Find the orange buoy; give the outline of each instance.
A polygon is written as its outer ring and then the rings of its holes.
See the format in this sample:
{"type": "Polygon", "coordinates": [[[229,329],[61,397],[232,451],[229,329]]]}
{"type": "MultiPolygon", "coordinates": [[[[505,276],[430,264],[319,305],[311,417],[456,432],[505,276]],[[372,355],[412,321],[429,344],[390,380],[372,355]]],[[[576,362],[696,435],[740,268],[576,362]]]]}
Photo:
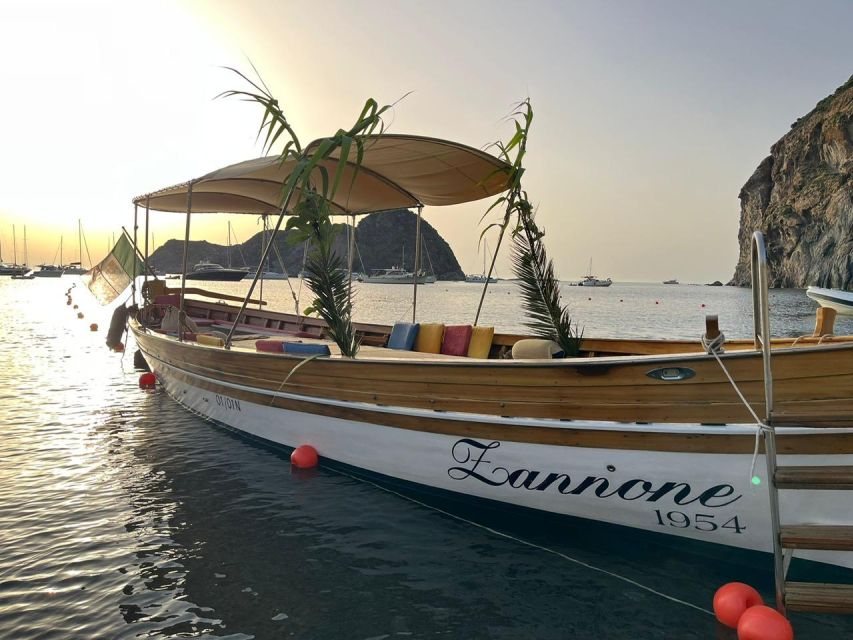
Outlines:
{"type": "Polygon", "coordinates": [[[123,352],[124,350],[124,344],[121,342],[117,342],[112,348],[113,351],[118,352],[123,352]]]}
{"type": "Polygon", "coordinates": [[[139,387],[142,389],[152,389],[155,387],[157,380],[155,374],[147,372],[140,375],[139,380],[139,387]]]}
{"type": "Polygon", "coordinates": [[[793,640],[794,634],[791,624],[783,615],[773,608],[761,605],[751,607],[744,612],[737,625],[737,634],[738,640],[793,640]]]}
{"type": "Polygon", "coordinates": [[[318,463],[318,455],[316,450],[310,445],[300,445],[291,453],[291,463],[298,468],[305,469],[316,467],[318,463]]]}
{"type": "Polygon", "coordinates": [[[75,304],[74,306],[73,304],[73,309],[76,310],[80,307],[79,306],[75,304]]]}
{"type": "Polygon", "coordinates": [[[701,308],[705,308],[707,306],[703,303],[701,304],[700,305],[701,308]]]}
{"type": "Polygon", "coordinates": [[[95,332],[98,330],[98,326],[97,323],[91,323],[90,326],[90,331],[95,332]]]}
{"type": "Polygon", "coordinates": [[[713,610],[719,622],[731,628],[737,628],[742,615],[749,608],[764,604],[761,596],[752,586],[739,582],[731,582],[720,587],[716,592],[713,599],[713,610]]]}
{"type": "Polygon", "coordinates": [[[79,319],[83,319],[84,318],[84,314],[82,312],[78,312],[77,314],[77,318],[79,319]]]}

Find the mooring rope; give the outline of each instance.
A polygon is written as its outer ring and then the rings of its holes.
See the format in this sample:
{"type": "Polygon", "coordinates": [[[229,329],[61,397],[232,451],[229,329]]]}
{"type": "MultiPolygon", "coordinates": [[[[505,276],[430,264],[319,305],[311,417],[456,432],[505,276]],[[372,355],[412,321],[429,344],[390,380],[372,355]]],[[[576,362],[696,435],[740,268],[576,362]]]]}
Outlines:
{"type": "Polygon", "coordinates": [[[659,597],[688,607],[709,615],[714,616],[712,611],[657,590],[627,577],[570,556],[563,552],[531,542],[452,513],[373,482],[337,469],[328,470],[350,478],[358,482],[363,482],[379,489],[408,501],[456,520],[480,529],[502,538],[554,555],[574,564],[619,580],[659,597]]]}
{"type": "Polygon", "coordinates": [[[750,476],[750,482],[754,476],[754,471],[760,444],[760,437],[763,431],[771,429],[757,415],[741,391],[719,356],[724,350],[725,336],[721,331],[715,339],[708,339],[707,335],[703,334],[701,338],[701,344],[708,354],[713,355],[731,384],[740,399],[754,419],[757,426],[753,453],[751,461],[749,478],[750,476]]]}

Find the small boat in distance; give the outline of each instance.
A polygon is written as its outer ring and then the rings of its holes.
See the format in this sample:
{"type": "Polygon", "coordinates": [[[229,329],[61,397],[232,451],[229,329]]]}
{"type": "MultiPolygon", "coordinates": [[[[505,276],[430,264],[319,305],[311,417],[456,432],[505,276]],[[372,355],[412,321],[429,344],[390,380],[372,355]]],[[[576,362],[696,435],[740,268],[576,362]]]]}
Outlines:
{"type": "Polygon", "coordinates": [[[465,276],[465,282],[470,283],[478,283],[482,284],[487,282],[490,283],[494,283],[498,281],[496,277],[488,277],[486,267],[486,259],[488,252],[488,246],[484,237],[483,269],[482,273],[478,274],[470,274],[465,276]]]}
{"type": "MultiPolygon", "coordinates": [[[[401,284],[414,284],[414,273],[403,269],[399,267],[395,266],[389,269],[377,269],[371,270],[371,273],[362,277],[361,282],[368,283],[401,284]]],[[[430,284],[436,281],[435,275],[429,275],[422,271],[418,276],[417,280],[418,284],[430,284]]]]}
{"type": "Polygon", "coordinates": [[[78,219],[78,261],[70,263],[64,267],[64,275],[80,275],[85,274],[88,270],[82,266],[82,227],[80,219],[78,219]]]}
{"type": "Polygon", "coordinates": [[[64,272],[63,267],[59,265],[43,264],[38,266],[39,270],[34,273],[34,277],[45,278],[58,278],[62,276],[64,272]]]}
{"type": "Polygon", "coordinates": [[[193,266],[191,271],[186,274],[186,280],[225,281],[238,281],[243,279],[249,271],[246,269],[231,269],[223,267],[219,264],[208,262],[200,262],[193,266]]]}
{"type": "MultiPolygon", "coordinates": [[[[264,270],[261,275],[262,279],[267,280],[286,280],[289,278],[287,276],[281,273],[270,271],[264,270]]],[[[257,266],[253,267],[250,267],[243,279],[249,280],[253,279],[257,271],[257,266]]]]}
{"type": "Polygon", "coordinates": [[[603,280],[598,278],[592,274],[592,259],[590,258],[589,266],[587,275],[584,276],[582,280],[577,283],[577,286],[594,287],[608,287],[612,285],[612,279],[608,277],[609,278],[603,280]]]}
{"type": "MultiPolygon", "coordinates": [[[[16,226],[12,225],[13,233],[13,263],[7,263],[2,261],[2,249],[0,249],[0,276],[8,275],[13,277],[17,276],[21,276],[31,270],[26,264],[26,248],[25,250],[25,260],[23,265],[19,265],[17,262],[16,246],[15,227],[16,226]]],[[[26,247],[26,230],[25,233],[25,246],[26,247]]]]}
{"type": "Polygon", "coordinates": [[[806,292],[806,295],[823,307],[832,308],[840,314],[847,315],[853,315],[853,292],[846,291],[835,289],[831,289],[809,286],[806,292]]]}
{"type": "Polygon", "coordinates": [[[672,280],[667,280],[663,281],[663,284],[670,285],[678,285],[679,283],[680,282],[676,279],[670,279],[672,280]]]}

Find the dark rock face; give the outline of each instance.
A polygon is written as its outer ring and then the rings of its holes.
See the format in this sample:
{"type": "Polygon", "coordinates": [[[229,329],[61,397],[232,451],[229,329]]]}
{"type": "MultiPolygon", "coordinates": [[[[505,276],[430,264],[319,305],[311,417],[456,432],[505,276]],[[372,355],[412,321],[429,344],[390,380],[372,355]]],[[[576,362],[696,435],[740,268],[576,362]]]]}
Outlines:
{"type": "MultiPolygon", "coordinates": [[[[357,271],[387,268],[400,265],[405,253],[403,268],[414,269],[416,216],[407,209],[368,215],[358,223],[356,233],[358,251],[354,257],[353,270],[357,271]]],[[[203,241],[190,241],[188,253],[188,268],[201,261],[210,261],[226,266],[230,264],[235,267],[257,266],[262,248],[262,233],[258,233],[242,244],[228,247],[203,241]]],[[[421,220],[423,247],[421,265],[428,272],[433,271],[440,280],[464,280],[464,274],[450,246],[428,222],[421,220]]],[[[150,262],[163,273],[180,273],[183,251],[183,240],[168,240],[151,255],[150,262]]],[[[304,246],[288,243],[288,233],[282,232],[277,235],[276,245],[288,274],[295,277],[303,267],[304,246]]],[[[347,225],[338,224],[339,231],[336,240],[336,249],[341,256],[347,256],[347,225]]],[[[280,261],[273,250],[270,261],[270,270],[281,271],[280,261]]]]}
{"type": "Polygon", "coordinates": [[[853,287],[853,157],[853,76],[832,95],[819,102],[814,110],[794,123],[791,130],[772,146],[770,155],[761,163],[740,191],[741,211],[739,236],[740,250],[739,259],[731,285],[750,286],[750,244],[753,230],[764,231],[767,246],[771,286],[800,288],[810,285],[846,289],[853,287]]]}

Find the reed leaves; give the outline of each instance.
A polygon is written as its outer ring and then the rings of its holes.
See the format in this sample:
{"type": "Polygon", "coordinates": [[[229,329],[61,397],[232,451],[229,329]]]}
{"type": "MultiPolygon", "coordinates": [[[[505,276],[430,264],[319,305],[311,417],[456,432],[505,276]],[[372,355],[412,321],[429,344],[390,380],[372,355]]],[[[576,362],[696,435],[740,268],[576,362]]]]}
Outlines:
{"type": "Polygon", "coordinates": [[[569,309],[562,303],[559,282],[555,274],[552,260],[548,256],[543,240],[544,233],[535,222],[535,212],[522,185],[522,178],[525,171],[523,163],[533,116],[532,106],[529,98],[518,105],[511,115],[516,131],[508,142],[495,142],[499,157],[509,165],[507,180],[510,189],[503,195],[494,201],[482,218],[495,209],[503,207],[503,220],[486,226],[480,236],[493,227],[498,227],[500,231],[499,243],[508,229],[512,237],[511,264],[522,294],[522,303],[528,317],[524,324],[537,336],[555,341],[569,358],[578,355],[581,337],[577,325],[573,325],[569,309]]]}

